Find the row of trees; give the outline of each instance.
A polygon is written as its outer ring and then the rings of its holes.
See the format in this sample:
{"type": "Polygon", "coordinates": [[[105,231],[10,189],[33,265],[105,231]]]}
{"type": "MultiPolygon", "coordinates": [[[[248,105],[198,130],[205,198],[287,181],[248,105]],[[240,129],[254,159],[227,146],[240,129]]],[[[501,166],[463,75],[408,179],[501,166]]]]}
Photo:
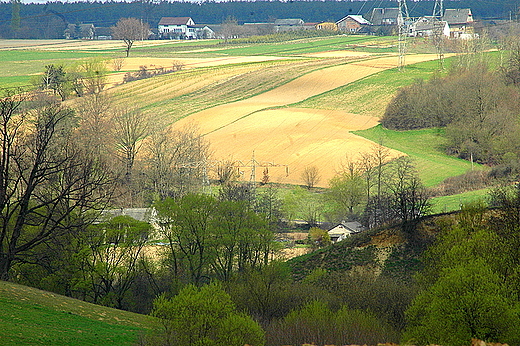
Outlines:
{"type": "Polygon", "coordinates": [[[272,258],[274,251],[274,234],[269,229],[266,217],[255,212],[248,201],[219,199],[205,195],[193,195],[189,194],[176,201],[172,199],[166,199],[155,204],[160,232],[169,245],[165,262],[171,270],[176,278],[180,279],[185,275],[185,282],[189,282],[199,285],[214,278],[225,281],[229,280],[237,272],[256,269],[266,265],[272,258]]]}
{"type": "MultiPolygon", "coordinates": [[[[24,254],[55,237],[84,228],[99,216],[96,211],[116,206],[125,207],[159,198],[180,196],[203,185],[203,165],[192,167],[183,163],[202,162],[208,155],[208,144],[199,136],[196,127],[188,127],[182,130],[167,129],[154,131],[152,119],[134,108],[115,105],[106,94],[95,93],[79,98],[72,108],[60,103],[62,88],[52,89],[54,77],[61,75],[62,68],[48,67],[46,75],[51,74],[53,78],[43,78],[57,97],[46,92],[7,92],[0,100],[2,154],[0,160],[2,231],[0,238],[0,267],[3,279],[7,279],[14,262],[25,262],[24,254]]],[[[81,84],[98,88],[99,79],[93,78],[81,84]]]]}
{"type": "Polygon", "coordinates": [[[63,101],[73,95],[79,97],[86,95],[100,93],[105,87],[107,83],[107,78],[108,70],[106,60],[94,58],[75,63],[68,66],[51,64],[45,66],[45,70],[43,75],[33,78],[32,83],[35,87],[41,90],[50,90],[63,101]]]}
{"type": "MultiPolygon", "coordinates": [[[[261,323],[268,332],[266,337],[274,345],[279,339],[279,322],[295,337],[299,333],[290,326],[294,318],[283,320],[291,310],[299,309],[314,299],[328,297],[322,301],[336,311],[350,299],[353,310],[360,305],[346,295],[340,299],[325,286],[318,289],[314,283],[295,283],[284,267],[270,261],[277,246],[272,231],[281,217],[281,204],[271,188],[259,195],[250,185],[235,184],[226,179],[217,197],[188,193],[202,187],[203,169],[182,163],[193,163],[203,158],[208,146],[193,129],[146,132],[151,129],[146,117],[136,111],[122,111],[101,93],[86,95],[76,100],[75,109],[67,108],[52,95],[43,93],[6,95],[2,100],[4,158],[2,162],[4,182],[1,249],[3,279],[15,277],[18,281],[96,303],[148,313],[155,297],[162,292],[173,296],[186,284],[202,285],[220,279],[239,312],[227,311],[221,327],[229,337],[228,329],[237,325],[257,330],[258,339],[246,341],[254,343],[263,338],[262,333],[245,313],[261,323]],[[120,199],[121,195],[136,197],[138,191],[154,202],[159,231],[152,235],[150,225],[123,217],[104,219],[102,211],[119,200],[122,206],[137,199],[120,199]],[[165,244],[158,246],[163,250],[152,256],[147,246],[150,236],[165,244]]],[[[367,330],[375,330],[380,323],[387,324],[367,313],[367,330]]],[[[389,327],[387,337],[396,340],[394,327],[389,327]]],[[[352,323],[338,316],[337,323],[352,323]]],[[[216,329],[208,337],[217,338],[219,334],[216,329]]],[[[198,289],[190,288],[190,297],[198,289]]]]}
{"type": "Polygon", "coordinates": [[[326,193],[328,200],[332,202],[333,207],[328,217],[332,220],[360,219],[366,227],[372,227],[390,222],[400,222],[404,229],[413,228],[413,221],[429,212],[429,193],[420,180],[412,159],[408,157],[402,157],[391,160],[390,151],[381,145],[376,145],[369,151],[361,154],[358,160],[347,159],[340,174],[336,175],[329,183],[330,188],[326,193]]]}

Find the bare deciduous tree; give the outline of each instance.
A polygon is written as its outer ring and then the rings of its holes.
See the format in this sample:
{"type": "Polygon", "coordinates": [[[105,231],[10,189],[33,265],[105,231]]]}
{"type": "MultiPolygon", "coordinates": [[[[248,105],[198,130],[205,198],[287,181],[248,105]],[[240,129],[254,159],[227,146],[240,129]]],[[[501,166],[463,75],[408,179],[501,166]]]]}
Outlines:
{"type": "Polygon", "coordinates": [[[237,179],[239,174],[236,167],[233,165],[233,161],[229,160],[224,160],[217,165],[215,170],[216,170],[217,179],[220,184],[227,184],[236,179],[237,179]]]}
{"type": "Polygon", "coordinates": [[[104,168],[75,146],[73,112],[59,103],[46,99],[36,108],[31,110],[24,110],[22,106],[24,101],[19,95],[9,94],[0,99],[0,135],[1,139],[0,166],[0,278],[8,279],[13,264],[22,261],[30,250],[41,244],[59,236],[82,228],[93,219],[87,218],[88,212],[107,199],[110,190],[108,177],[104,168]]]}
{"type": "Polygon", "coordinates": [[[412,229],[411,222],[421,216],[428,212],[430,205],[427,192],[418,177],[416,169],[412,161],[409,157],[400,157],[391,164],[390,176],[386,181],[386,187],[390,196],[390,207],[396,218],[402,222],[403,230],[408,231],[412,229]]]}
{"type": "Polygon", "coordinates": [[[114,71],[120,71],[124,65],[124,58],[114,58],[112,61],[112,66],[114,71]]]}
{"type": "Polygon", "coordinates": [[[147,137],[151,130],[151,121],[137,109],[125,108],[119,108],[114,111],[114,131],[116,146],[119,158],[123,162],[126,179],[127,181],[131,181],[132,172],[137,154],[141,148],[143,139],[147,137]]]}
{"type": "Polygon", "coordinates": [[[111,27],[114,38],[123,40],[126,46],[126,57],[128,57],[131,48],[136,40],[142,40],[147,39],[150,29],[148,24],[144,23],[140,20],[135,18],[121,18],[114,27],[111,27]]]}
{"type": "Polygon", "coordinates": [[[306,166],[301,174],[301,178],[304,182],[308,189],[312,189],[316,184],[318,184],[321,178],[318,167],[314,166],[306,166]]]}
{"type": "Polygon", "coordinates": [[[174,60],[173,62],[172,60],[172,71],[179,71],[183,69],[185,65],[182,61],[178,60],[174,60]]]}
{"type": "Polygon", "coordinates": [[[107,83],[107,73],[108,75],[107,63],[105,60],[98,58],[90,59],[81,62],[78,67],[79,72],[82,74],[82,79],[81,79],[87,94],[91,94],[100,93],[105,87],[107,83]]]}
{"type": "Polygon", "coordinates": [[[111,119],[112,109],[113,105],[111,100],[105,93],[89,95],[81,98],[77,101],[76,111],[80,119],[79,121],[78,138],[80,143],[84,149],[93,153],[95,157],[102,157],[109,158],[113,152],[112,148],[113,126],[111,119]]]}
{"type": "Polygon", "coordinates": [[[221,25],[221,34],[226,41],[231,40],[229,39],[237,38],[241,35],[242,31],[242,28],[238,25],[238,21],[233,17],[228,17],[221,25]]]}
{"type": "Polygon", "coordinates": [[[172,197],[178,197],[190,192],[194,192],[205,183],[207,166],[207,160],[210,155],[209,148],[209,144],[200,134],[197,126],[191,124],[179,130],[171,129],[154,133],[147,144],[145,155],[147,163],[147,175],[149,179],[147,183],[151,185],[151,190],[161,198],[172,197]]]}

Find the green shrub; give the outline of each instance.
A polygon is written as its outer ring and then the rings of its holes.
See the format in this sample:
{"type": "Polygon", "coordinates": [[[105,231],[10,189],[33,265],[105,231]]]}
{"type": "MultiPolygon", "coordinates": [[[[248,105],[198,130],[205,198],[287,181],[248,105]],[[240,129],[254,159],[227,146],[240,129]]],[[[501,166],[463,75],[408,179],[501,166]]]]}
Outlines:
{"type": "Polygon", "coordinates": [[[280,321],[272,324],[268,330],[268,345],[299,345],[307,343],[318,345],[334,344],[338,345],[353,344],[374,344],[395,341],[398,334],[391,328],[380,321],[373,315],[367,312],[359,310],[352,310],[344,306],[334,313],[326,304],[320,301],[312,301],[299,310],[293,311],[280,321]]]}
{"type": "Polygon", "coordinates": [[[188,345],[195,346],[242,346],[246,344],[253,346],[262,346],[264,342],[264,333],[261,327],[248,316],[237,312],[229,294],[222,289],[219,284],[211,284],[198,288],[193,285],[188,285],[181,290],[178,295],[171,299],[161,296],[154,302],[153,315],[162,319],[164,328],[160,334],[159,339],[162,344],[177,346],[184,346],[188,345]]]}

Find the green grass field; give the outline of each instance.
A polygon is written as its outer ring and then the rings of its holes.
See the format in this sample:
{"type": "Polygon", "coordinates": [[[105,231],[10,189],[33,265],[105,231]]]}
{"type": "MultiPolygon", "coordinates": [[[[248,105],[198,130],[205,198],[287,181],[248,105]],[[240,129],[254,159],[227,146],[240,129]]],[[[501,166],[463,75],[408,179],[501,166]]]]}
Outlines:
{"type": "Polygon", "coordinates": [[[227,45],[228,48],[221,52],[226,55],[237,56],[264,55],[286,56],[306,54],[326,51],[343,50],[348,49],[352,45],[360,46],[357,50],[364,51],[368,51],[361,46],[381,44],[388,41],[388,38],[364,36],[342,36],[322,37],[301,39],[277,43],[266,43],[254,44],[254,43],[233,47],[233,45],[227,45]]]}
{"type": "Polygon", "coordinates": [[[452,211],[459,210],[461,206],[469,203],[481,200],[485,202],[488,198],[488,196],[490,189],[486,188],[487,189],[476,190],[454,195],[448,196],[436,197],[431,199],[432,209],[433,214],[440,213],[452,211]]]}
{"type": "Polygon", "coordinates": [[[135,345],[140,335],[153,327],[156,321],[148,316],[108,308],[92,304],[51,293],[7,282],[0,281],[0,342],[2,346],[38,345],[53,346],[73,345],[77,346],[90,345],[135,345]]]}
{"type": "MultiPolygon", "coordinates": [[[[416,167],[424,184],[429,187],[434,186],[442,182],[446,178],[463,174],[472,168],[472,164],[470,162],[450,156],[444,153],[443,148],[446,142],[442,129],[429,129],[405,131],[399,131],[387,130],[380,125],[367,130],[354,132],[356,134],[393,149],[398,150],[408,155],[415,161],[416,167]]],[[[475,164],[473,169],[483,169],[485,167],[475,164]]]]}
{"type": "MultiPolygon", "coordinates": [[[[393,42],[395,38],[363,36],[347,36],[339,35],[330,37],[318,37],[299,39],[277,43],[258,43],[224,44],[218,40],[184,41],[157,41],[152,44],[140,45],[136,44],[131,51],[130,57],[143,57],[172,58],[172,54],[178,57],[187,58],[207,58],[232,56],[272,55],[293,57],[308,53],[349,49],[352,45],[356,45],[356,50],[363,51],[378,49],[378,45],[392,46],[387,42],[393,42]]],[[[101,46],[79,46],[73,50],[57,47],[52,49],[43,45],[41,50],[36,48],[11,50],[0,50],[0,63],[4,67],[0,79],[0,87],[9,87],[24,86],[29,84],[31,76],[43,72],[45,64],[70,64],[79,60],[95,57],[110,59],[123,56],[124,46],[122,41],[119,48],[116,40],[115,48],[103,48],[104,41],[99,41],[101,46]]],[[[72,41],[62,41],[68,44],[72,41]]],[[[389,48],[381,48],[385,51],[389,48]]]]}
{"type": "Polygon", "coordinates": [[[52,51],[30,50],[0,50],[0,63],[2,66],[2,72],[0,76],[0,87],[15,87],[29,85],[31,76],[43,72],[46,65],[51,64],[69,64],[79,59],[98,57],[100,53],[95,53],[80,51],[52,51]]]}

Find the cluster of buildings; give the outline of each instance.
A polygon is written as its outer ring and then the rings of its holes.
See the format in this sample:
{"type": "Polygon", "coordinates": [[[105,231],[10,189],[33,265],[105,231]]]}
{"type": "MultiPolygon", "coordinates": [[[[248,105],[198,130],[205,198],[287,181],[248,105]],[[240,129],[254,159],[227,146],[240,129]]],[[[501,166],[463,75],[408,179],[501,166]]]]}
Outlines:
{"type": "MultiPolygon", "coordinates": [[[[294,18],[288,19],[278,19],[271,23],[245,23],[243,27],[261,26],[265,27],[271,25],[271,32],[281,32],[297,30],[320,30],[339,31],[347,33],[375,33],[382,29],[396,27],[399,13],[399,8],[374,8],[367,20],[361,15],[348,15],[335,22],[306,23],[301,19],[294,18]]],[[[474,21],[471,9],[446,9],[443,16],[440,20],[429,15],[406,21],[409,36],[420,37],[431,36],[440,22],[442,35],[453,38],[469,38],[474,36],[474,21]]],[[[222,37],[222,25],[196,25],[190,17],[162,17],[158,26],[158,36],[162,39],[177,39],[218,38],[222,37]]]]}
{"type": "MultiPolygon", "coordinates": [[[[229,38],[258,33],[261,27],[261,33],[294,31],[295,30],[321,30],[338,31],[353,34],[357,33],[372,34],[395,34],[399,13],[399,8],[375,8],[366,17],[359,15],[348,15],[335,22],[307,23],[298,18],[278,19],[271,23],[245,23],[237,27],[243,28],[242,33],[238,30],[230,30],[229,24],[212,25],[196,24],[191,17],[162,17],[159,22],[157,28],[153,28],[150,33],[150,38],[161,39],[196,39],[229,38]]],[[[441,19],[430,16],[425,16],[405,21],[409,36],[420,37],[425,37],[433,35],[434,31],[439,32],[439,26],[442,34],[447,37],[456,38],[469,38],[474,37],[474,20],[470,9],[446,9],[441,19]]],[[[64,38],[97,39],[111,39],[109,28],[97,28],[90,24],[70,24],[65,31],[64,38]]]]}

